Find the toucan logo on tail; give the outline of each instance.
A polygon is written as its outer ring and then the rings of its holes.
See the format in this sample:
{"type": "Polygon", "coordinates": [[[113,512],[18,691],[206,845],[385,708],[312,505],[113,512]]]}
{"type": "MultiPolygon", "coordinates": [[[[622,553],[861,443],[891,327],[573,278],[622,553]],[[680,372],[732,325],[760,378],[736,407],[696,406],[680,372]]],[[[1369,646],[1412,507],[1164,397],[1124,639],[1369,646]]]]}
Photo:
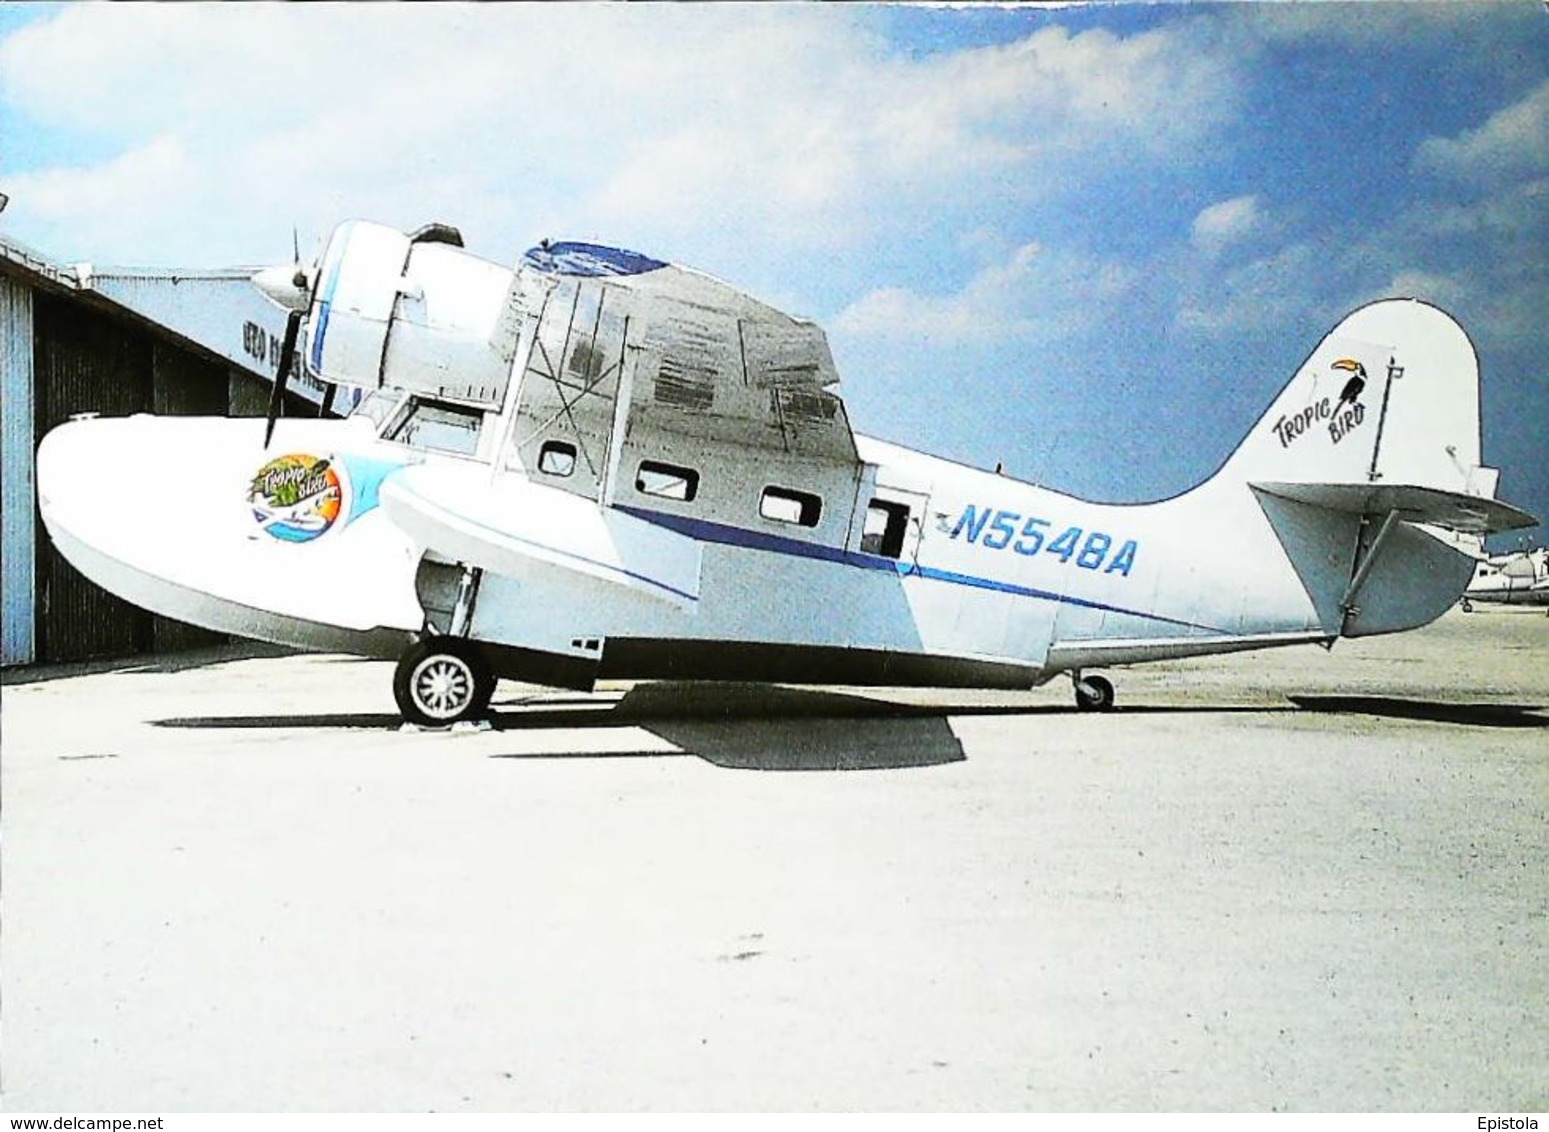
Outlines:
{"type": "Polygon", "coordinates": [[[1344,386],[1328,423],[1328,429],[1332,442],[1337,444],[1364,421],[1365,407],[1358,399],[1366,384],[1367,374],[1363,364],[1357,359],[1343,358],[1333,362],[1331,368],[1350,373],[1351,376],[1344,386]]]}
{"type": "Polygon", "coordinates": [[[1346,358],[1333,362],[1331,368],[1351,373],[1352,375],[1343,388],[1335,412],[1347,404],[1353,404],[1364,388],[1368,376],[1363,365],[1359,360],[1346,358]]]}

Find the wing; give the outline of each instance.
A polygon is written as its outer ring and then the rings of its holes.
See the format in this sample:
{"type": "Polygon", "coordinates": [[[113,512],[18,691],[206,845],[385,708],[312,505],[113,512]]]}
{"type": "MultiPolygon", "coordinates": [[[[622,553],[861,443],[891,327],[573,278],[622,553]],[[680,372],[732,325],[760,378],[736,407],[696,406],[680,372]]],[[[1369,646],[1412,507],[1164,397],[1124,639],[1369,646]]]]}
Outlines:
{"type": "Polygon", "coordinates": [[[390,520],[419,542],[447,558],[519,578],[543,570],[563,570],[682,608],[696,608],[699,594],[700,545],[692,539],[572,494],[513,476],[501,476],[491,484],[487,465],[409,467],[389,478],[381,488],[381,505],[390,520]]]}

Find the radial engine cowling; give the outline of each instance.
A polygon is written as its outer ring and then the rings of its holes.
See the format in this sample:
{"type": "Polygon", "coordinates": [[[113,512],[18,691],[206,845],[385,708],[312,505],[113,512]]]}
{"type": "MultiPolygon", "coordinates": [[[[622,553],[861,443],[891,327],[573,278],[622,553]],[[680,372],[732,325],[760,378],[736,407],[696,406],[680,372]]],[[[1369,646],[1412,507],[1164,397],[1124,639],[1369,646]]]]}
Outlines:
{"type": "Polygon", "coordinates": [[[389,227],[364,221],[349,221],[334,229],[311,296],[305,356],[310,370],[324,381],[366,388],[394,388],[492,406],[503,401],[520,321],[510,271],[438,239],[415,239],[389,227]]]}

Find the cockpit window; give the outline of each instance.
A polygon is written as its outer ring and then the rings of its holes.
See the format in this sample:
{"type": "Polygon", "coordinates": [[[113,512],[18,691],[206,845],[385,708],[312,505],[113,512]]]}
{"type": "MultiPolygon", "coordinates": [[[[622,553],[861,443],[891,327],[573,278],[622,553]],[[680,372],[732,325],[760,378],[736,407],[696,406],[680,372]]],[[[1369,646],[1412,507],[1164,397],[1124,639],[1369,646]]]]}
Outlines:
{"type": "Polygon", "coordinates": [[[459,406],[418,401],[412,404],[407,412],[391,426],[384,438],[419,449],[426,449],[470,456],[476,453],[484,414],[479,410],[459,406]]]}

